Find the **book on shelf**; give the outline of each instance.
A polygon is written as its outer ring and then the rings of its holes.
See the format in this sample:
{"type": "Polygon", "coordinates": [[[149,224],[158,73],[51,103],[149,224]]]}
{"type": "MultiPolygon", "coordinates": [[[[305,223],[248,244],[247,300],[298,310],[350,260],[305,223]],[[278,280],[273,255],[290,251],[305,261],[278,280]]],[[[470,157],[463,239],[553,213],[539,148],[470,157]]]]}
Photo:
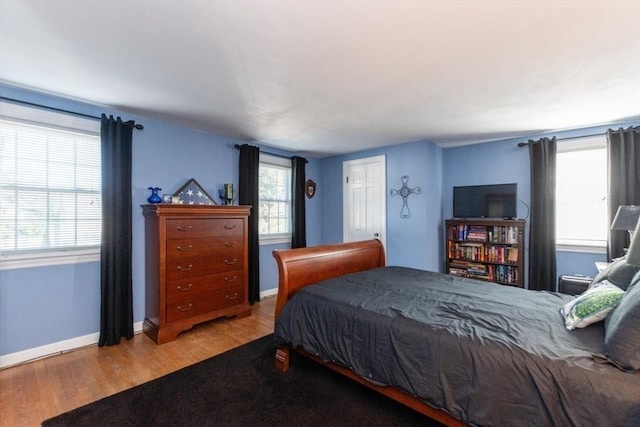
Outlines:
{"type": "Polygon", "coordinates": [[[450,268],[449,274],[457,276],[467,277],[467,272],[466,268],[464,269],[454,268],[450,268]]]}
{"type": "Polygon", "coordinates": [[[487,230],[485,226],[473,225],[468,226],[468,231],[466,236],[466,240],[471,241],[483,242],[487,241],[487,230]]]}
{"type": "Polygon", "coordinates": [[[452,226],[446,231],[450,240],[478,242],[486,242],[508,244],[518,244],[518,226],[501,226],[497,225],[493,226],[477,225],[460,224],[452,226]]]}
{"type": "Polygon", "coordinates": [[[467,267],[468,269],[469,263],[468,261],[459,260],[457,259],[450,262],[450,267],[457,268],[461,268],[466,269],[467,267]]]}
{"type": "Polygon", "coordinates": [[[510,247],[506,248],[502,246],[494,246],[490,244],[475,242],[463,242],[457,243],[453,241],[448,241],[448,257],[451,259],[463,259],[467,260],[497,263],[507,263],[514,264],[518,262],[519,251],[517,247],[510,247]]]}
{"type": "Polygon", "coordinates": [[[457,276],[477,279],[482,280],[496,281],[498,282],[513,285],[518,283],[518,268],[514,266],[498,265],[484,265],[469,263],[468,265],[456,267],[450,266],[449,274],[457,276]]]}

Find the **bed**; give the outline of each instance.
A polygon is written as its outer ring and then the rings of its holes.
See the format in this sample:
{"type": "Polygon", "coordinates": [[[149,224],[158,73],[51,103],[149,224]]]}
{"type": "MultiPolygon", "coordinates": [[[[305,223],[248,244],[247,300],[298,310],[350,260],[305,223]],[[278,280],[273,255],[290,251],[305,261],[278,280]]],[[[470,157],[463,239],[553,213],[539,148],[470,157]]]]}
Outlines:
{"type": "Polygon", "coordinates": [[[637,425],[640,418],[640,372],[626,372],[606,361],[604,346],[605,337],[604,322],[571,331],[566,329],[558,310],[574,297],[557,293],[532,291],[403,267],[385,266],[384,248],[378,240],[287,250],[273,251],[279,270],[279,285],[275,317],[276,367],[282,371],[290,369],[291,351],[296,351],[446,425],[564,426],[605,425],[618,426],[637,425]]]}

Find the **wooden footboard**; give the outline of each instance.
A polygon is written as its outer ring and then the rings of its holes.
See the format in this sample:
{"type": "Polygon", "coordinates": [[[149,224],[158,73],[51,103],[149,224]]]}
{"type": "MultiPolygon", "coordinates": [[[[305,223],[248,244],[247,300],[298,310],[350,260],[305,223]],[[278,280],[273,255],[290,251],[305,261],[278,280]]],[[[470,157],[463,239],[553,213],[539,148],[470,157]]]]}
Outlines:
{"type": "MultiPolygon", "coordinates": [[[[347,274],[385,266],[386,262],[385,253],[382,243],[378,239],[365,241],[285,250],[277,250],[273,252],[279,271],[279,285],[275,313],[275,320],[287,302],[300,288],[331,278],[347,274]]],[[[429,417],[448,426],[464,426],[465,424],[443,411],[435,409],[424,402],[394,387],[385,387],[377,386],[363,379],[350,370],[336,364],[324,361],[300,349],[294,349],[299,353],[314,360],[347,377],[429,417]]],[[[278,348],[275,355],[276,367],[285,373],[290,367],[290,348],[278,348]]]]}

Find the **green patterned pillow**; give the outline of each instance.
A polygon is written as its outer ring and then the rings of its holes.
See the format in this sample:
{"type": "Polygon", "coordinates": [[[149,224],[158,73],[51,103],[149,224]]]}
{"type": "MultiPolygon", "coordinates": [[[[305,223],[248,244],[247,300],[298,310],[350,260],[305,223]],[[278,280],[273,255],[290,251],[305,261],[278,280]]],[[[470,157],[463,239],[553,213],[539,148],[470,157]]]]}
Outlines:
{"type": "Polygon", "coordinates": [[[564,318],[566,328],[570,330],[578,328],[582,328],[602,320],[610,313],[625,293],[622,289],[604,280],[586,291],[582,294],[562,307],[560,311],[564,318]]]}

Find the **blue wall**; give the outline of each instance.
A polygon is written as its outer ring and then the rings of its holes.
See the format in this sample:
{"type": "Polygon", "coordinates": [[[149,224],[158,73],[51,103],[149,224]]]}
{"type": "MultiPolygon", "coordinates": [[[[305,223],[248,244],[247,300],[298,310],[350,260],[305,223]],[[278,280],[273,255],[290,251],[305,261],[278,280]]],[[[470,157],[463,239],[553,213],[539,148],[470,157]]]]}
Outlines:
{"type": "MultiPolygon", "coordinates": [[[[173,193],[190,178],[195,178],[212,197],[217,197],[217,190],[226,182],[238,183],[238,152],[233,145],[243,142],[109,109],[0,85],[0,95],[6,97],[95,116],[103,113],[123,116],[124,120],[132,119],[144,125],[144,131],[134,131],[132,182],[133,222],[133,282],[134,322],[144,320],[144,220],[140,206],[145,203],[150,193],[147,186],[162,187],[161,193],[173,193]]],[[[99,263],[95,262],[81,264],[0,271],[0,356],[90,334],[99,331],[100,295],[99,263]]],[[[307,213],[308,245],[318,245],[321,240],[321,224],[319,210],[322,200],[322,186],[319,159],[308,158],[307,176],[318,183],[318,191],[314,199],[307,199],[307,213]]],[[[261,247],[261,292],[277,286],[277,270],[270,251],[283,245],[265,245],[261,247]]],[[[275,154],[292,155],[292,153],[260,147],[275,154]]]]}
{"type": "Polygon", "coordinates": [[[98,263],[82,263],[62,266],[0,271],[0,355],[10,354],[14,352],[44,345],[94,333],[99,330],[100,302],[100,267],[98,263]]]}
{"type": "Polygon", "coordinates": [[[598,262],[606,262],[606,255],[601,253],[588,253],[559,250],[556,255],[557,269],[558,276],[565,274],[572,275],[576,274],[593,277],[598,273],[595,263],[598,262]]]}
{"type": "Polygon", "coordinates": [[[399,265],[438,271],[440,266],[442,240],[441,223],[442,149],[429,141],[419,141],[323,159],[322,166],[322,179],[324,190],[324,202],[321,208],[322,216],[323,244],[341,242],[343,238],[343,208],[342,181],[344,161],[382,155],[386,156],[387,190],[387,239],[386,246],[388,265],[399,265]],[[412,188],[418,186],[422,188],[422,193],[408,196],[408,203],[411,213],[410,218],[403,219],[399,216],[403,199],[399,196],[388,196],[390,189],[398,189],[402,186],[401,175],[409,175],[408,187],[412,188]]]}

